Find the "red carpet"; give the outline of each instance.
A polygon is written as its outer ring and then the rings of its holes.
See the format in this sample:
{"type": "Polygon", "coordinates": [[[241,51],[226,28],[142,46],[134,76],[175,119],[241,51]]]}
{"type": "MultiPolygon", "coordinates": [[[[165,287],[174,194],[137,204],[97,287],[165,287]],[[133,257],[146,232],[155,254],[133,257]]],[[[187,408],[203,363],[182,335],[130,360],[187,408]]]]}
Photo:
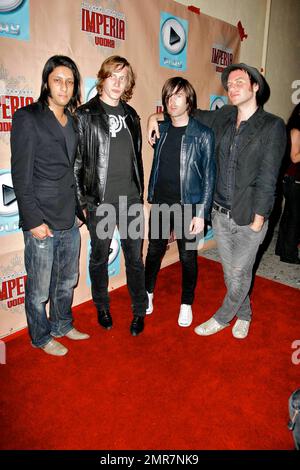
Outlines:
{"type": "Polygon", "coordinates": [[[211,337],[200,337],[194,334],[193,327],[210,317],[221,303],[224,292],[221,268],[218,263],[199,258],[199,279],[192,327],[186,329],[176,326],[180,299],[178,289],[180,267],[178,263],[161,271],[155,297],[155,310],[147,319],[145,333],[135,338],[128,333],[131,319],[130,304],[126,286],[112,293],[112,312],[115,324],[111,331],[106,331],[97,326],[95,310],[90,302],[75,309],[76,327],[93,335],[89,341],[79,342],[63,339],[63,343],[69,347],[69,354],[63,358],[52,357],[30,347],[27,334],[7,342],[7,365],[0,365],[1,383],[1,449],[169,449],[293,449],[292,437],[286,426],[288,418],[287,405],[289,394],[300,385],[300,365],[292,365],[292,341],[300,339],[299,316],[300,291],[260,278],[256,279],[253,295],[254,320],[247,340],[234,340],[230,327],[211,337]]]}

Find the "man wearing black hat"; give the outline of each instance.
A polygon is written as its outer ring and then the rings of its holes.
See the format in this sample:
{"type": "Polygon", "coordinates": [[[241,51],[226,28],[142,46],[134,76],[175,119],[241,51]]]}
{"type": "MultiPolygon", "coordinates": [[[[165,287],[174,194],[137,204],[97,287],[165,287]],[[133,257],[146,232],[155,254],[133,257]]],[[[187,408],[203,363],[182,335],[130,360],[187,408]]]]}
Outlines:
{"type": "MultiPolygon", "coordinates": [[[[205,336],[214,334],[229,326],[229,322],[237,315],[237,319],[232,330],[233,336],[240,339],[247,338],[252,315],[249,294],[252,278],[252,271],[258,249],[267,232],[268,220],[273,207],[276,183],[286,144],[285,122],[278,117],[264,111],[263,106],[270,96],[270,90],[266,81],[256,68],[241,63],[231,65],[222,72],[222,83],[227,92],[232,105],[225,106],[214,112],[197,110],[197,119],[214,129],[216,141],[217,177],[212,215],[212,223],[222,263],[227,292],[221,306],[209,320],[196,327],[195,331],[198,335],[205,336]]],[[[149,124],[149,141],[153,142],[150,137],[154,127],[153,118],[149,124]]]]}

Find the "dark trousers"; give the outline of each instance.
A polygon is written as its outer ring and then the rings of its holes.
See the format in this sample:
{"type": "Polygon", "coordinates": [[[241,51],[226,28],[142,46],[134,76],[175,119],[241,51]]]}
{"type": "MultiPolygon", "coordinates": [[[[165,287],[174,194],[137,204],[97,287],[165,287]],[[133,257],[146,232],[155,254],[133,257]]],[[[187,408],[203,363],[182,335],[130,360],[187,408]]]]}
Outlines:
{"type": "Polygon", "coordinates": [[[145,266],[145,271],[146,289],[149,293],[153,293],[161,263],[167,247],[170,234],[173,230],[176,235],[176,239],[182,270],[182,285],[181,304],[185,304],[192,305],[194,300],[194,293],[197,282],[198,268],[197,259],[196,236],[188,236],[188,227],[192,219],[185,221],[182,216],[183,214],[182,208],[179,212],[178,219],[171,211],[170,215],[169,224],[164,224],[162,214],[159,214],[157,221],[159,225],[155,227],[152,226],[153,214],[153,207],[151,210],[149,224],[149,243],[145,266]],[[194,249],[189,249],[189,245],[194,245],[194,249]]]}
{"type": "Polygon", "coordinates": [[[128,290],[131,298],[133,315],[144,316],[147,308],[147,294],[145,288],[145,278],[144,267],[142,257],[142,249],[143,237],[134,230],[137,224],[140,229],[140,234],[143,234],[144,221],[143,214],[138,216],[127,214],[131,206],[117,204],[110,207],[115,209],[115,217],[109,214],[96,215],[97,207],[89,207],[87,213],[87,225],[90,233],[91,241],[91,250],[89,266],[89,270],[91,282],[92,298],[98,310],[108,310],[110,303],[108,291],[109,276],[108,275],[108,262],[110,251],[110,246],[115,226],[119,228],[121,244],[125,260],[127,284],[128,290]],[[100,224],[106,221],[104,234],[103,228],[105,226],[100,224]]]}
{"type": "Polygon", "coordinates": [[[283,192],[285,199],[285,204],[279,227],[279,233],[275,251],[277,255],[291,261],[297,260],[298,256],[298,244],[300,240],[300,183],[295,182],[293,178],[285,176],[283,184],[283,192]]]}

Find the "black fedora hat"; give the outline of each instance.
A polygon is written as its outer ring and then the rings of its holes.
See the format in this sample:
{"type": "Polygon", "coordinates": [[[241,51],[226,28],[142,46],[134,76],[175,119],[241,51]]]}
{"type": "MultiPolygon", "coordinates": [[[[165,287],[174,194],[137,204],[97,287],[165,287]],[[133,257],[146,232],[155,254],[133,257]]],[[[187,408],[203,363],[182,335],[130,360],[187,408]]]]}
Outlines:
{"type": "Polygon", "coordinates": [[[247,72],[254,80],[259,86],[259,90],[257,92],[256,96],[258,104],[263,105],[267,102],[270,96],[270,88],[266,80],[263,75],[259,72],[257,68],[248,65],[244,63],[239,63],[235,64],[230,64],[222,73],[221,80],[224,87],[226,91],[228,90],[227,85],[228,77],[231,72],[235,70],[243,70],[247,72]]]}

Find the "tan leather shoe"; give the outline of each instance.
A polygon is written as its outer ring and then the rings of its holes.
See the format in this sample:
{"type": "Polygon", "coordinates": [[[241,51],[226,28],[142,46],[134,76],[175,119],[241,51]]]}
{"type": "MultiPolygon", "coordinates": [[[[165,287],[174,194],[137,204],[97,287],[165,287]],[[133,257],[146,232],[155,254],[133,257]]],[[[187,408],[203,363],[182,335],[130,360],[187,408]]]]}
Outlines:
{"type": "Polygon", "coordinates": [[[51,339],[46,345],[41,348],[44,352],[50,355],[59,356],[64,356],[66,353],[67,355],[68,350],[67,348],[57,341],[53,339],[51,339]]]}
{"type": "Polygon", "coordinates": [[[66,333],[65,337],[66,337],[73,340],[84,340],[90,338],[89,334],[83,333],[74,328],[73,328],[67,333],[66,333]]]}
{"type": "Polygon", "coordinates": [[[228,326],[230,325],[222,325],[216,321],[214,317],[211,317],[209,320],[201,324],[194,329],[195,333],[202,336],[208,336],[216,333],[222,330],[228,326]]]}

